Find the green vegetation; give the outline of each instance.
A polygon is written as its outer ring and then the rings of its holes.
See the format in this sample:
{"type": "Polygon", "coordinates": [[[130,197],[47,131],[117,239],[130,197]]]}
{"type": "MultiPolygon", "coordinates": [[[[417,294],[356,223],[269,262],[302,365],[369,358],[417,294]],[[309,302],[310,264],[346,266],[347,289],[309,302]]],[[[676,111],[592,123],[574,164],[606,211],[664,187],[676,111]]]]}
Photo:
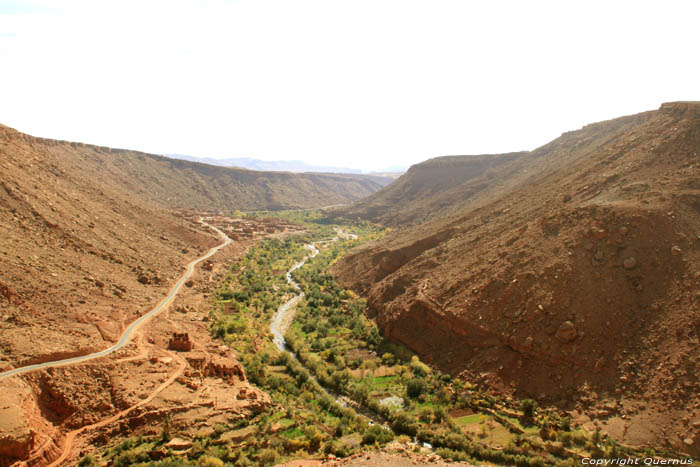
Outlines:
{"type": "MultiPolygon", "coordinates": [[[[269,394],[274,404],[266,411],[248,419],[232,419],[194,437],[192,448],[184,458],[166,452],[158,462],[150,458],[175,434],[166,422],[161,435],[127,440],[106,451],[103,456],[118,466],[141,462],[147,465],[270,465],[293,459],[332,454],[341,457],[390,442],[396,438],[429,443],[444,459],[518,466],[570,465],[579,455],[614,456],[636,455],[632,451],[598,435],[590,436],[572,426],[571,420],[550,409],[538,408],[534,400],[526,399],[520,403],[490,394],[465,381],[437,372],[406,348],[384,339],[375,322],[366,317],[366,301],[340,286],[329,272],[330,266],[355,245],[382,236],[384,231],[368,223],[333,225],[317,211],[291,211],[274,215],[307,225],[308,234],[281,240],[266,239],[253,246],[231,269],[213,299],[211,333],[236,350],[250,380],[269,394]],[[270,320],[279,305],[297,293],[286,283],[285,272],[308,253],[302,246],[313,241],[321,252],[292,274],[305,293],[285,339],[298,358],[277,349],[269,332],[270,320]],[[339,228],[359,236],[330,242],[339,228]],[[339,396],[349,403],[347,407],[336,402],[339,396]]],[[[85,457],[83,466],[95,460],[85,457]]],[[[269,213],[251,214],[266,217],[269,213]]]]}
{"type": "MultiPolygon", "coordinates": [[[[214,336],[219,338],[237,350],[241,357],[256,355],[259,341],[267,337],[269,330],[269,321],[279,306],[295,292],[287,283],[284,274],[294,263],[299,261],[307,254],[301,239],[292,238],[283,241],[276,239],[264,239],[246,253],[229,271],[216,296],[212,313],[213,324],[211,330],[214,336]]],[[[257,378],[260,364],[252,364],[254,368],[251,378],[257,378]]]]}
{"type": "MultiPolygon", "coordinates": [[[[582,451],[570,448],[575,439],[591,453],[603,442],[573,429],[569,418],[560,416],[555,410],[538,409],[535,400],[525,399],[522,404],[488,394],[469,383],[433,370],[409,350],[383,339],[375,323],[365,316],[366,301],[337,284],[329,269],[356,242],[335,242],[324,246],[315,258],[292,274],[305,291],[305,299],[298,305],[295,320],[286,337],[288,343],[305,367],[309,369],[323,386],[356,402],[362,411],[389,425],[396,435],[407,435],[432,445],[444,458],[520,466],[551,465],[572,462],[582,451]]],[[[379,437],[376,425],[372,432],[366,431],[363,440],[370,442],[379,437]]],[[[616,446],[615,452],[633,455],[633,451],[616,446]]]]}

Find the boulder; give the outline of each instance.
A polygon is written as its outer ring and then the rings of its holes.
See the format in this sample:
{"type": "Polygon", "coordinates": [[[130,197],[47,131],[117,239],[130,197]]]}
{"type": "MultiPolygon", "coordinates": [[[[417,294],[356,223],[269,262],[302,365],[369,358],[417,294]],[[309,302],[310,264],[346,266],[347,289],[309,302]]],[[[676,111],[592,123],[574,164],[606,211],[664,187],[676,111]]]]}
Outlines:
{"type": "Polygon", "coordinates": [[[574,324],[570,321],[565,321],[560,325],[555,334],[555,338],[561,342],[565,343],[569,342],[573,340],[577,337],[577,332],[574,324]]]}
{"type": "Polygon", "coordinates": [[[179,438],[174,438],[168,442],[165,446],[168,450],[169,449],[176,451],[180,451],[188,449],[192,447],[192,441],[186,440],[179,438]]]}
{"type": "Polygon", "coordinates": [[[632,257],[627,257],[623,262],[623,264],[624,268],[629,270],[635,268],[637,264],[636,258],[632,257]]]}

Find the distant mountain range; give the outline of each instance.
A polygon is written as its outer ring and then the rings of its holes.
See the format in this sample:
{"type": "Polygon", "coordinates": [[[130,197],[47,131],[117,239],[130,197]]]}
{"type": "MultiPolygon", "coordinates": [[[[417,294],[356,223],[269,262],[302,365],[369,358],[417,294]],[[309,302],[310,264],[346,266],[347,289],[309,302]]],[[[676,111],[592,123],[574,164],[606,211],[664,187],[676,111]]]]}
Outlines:
{"type": "Polygon", "coordinates": [[[394,166],[377,171],[364,171],[357,169],[329,166],[312,165],[300,160],[288,160],[268,161],[244,157],[238,158],[215,159],[208,157],[200,157],[178,154],[165,154],[166,157],[226,167],[235,167],[261,171],[283,171],[300,173],[307,172],[334,173],[361,174],[370,174],[396,178],[407,170],[407,166],[394,166]]]}

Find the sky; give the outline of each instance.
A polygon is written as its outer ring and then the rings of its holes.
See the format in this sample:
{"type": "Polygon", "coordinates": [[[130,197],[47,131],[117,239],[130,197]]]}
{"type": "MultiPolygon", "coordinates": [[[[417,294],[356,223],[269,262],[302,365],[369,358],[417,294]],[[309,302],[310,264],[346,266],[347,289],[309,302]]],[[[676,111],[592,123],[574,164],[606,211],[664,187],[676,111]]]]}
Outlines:
{"type": "Polygon", "coordinates": [[[410,165],[435,156],[494,153],[535,149],[563,133],[593,122],[658,108],[661,103],[676,100],[700,100],[699,1],[621,1],[283,0],[119,0],[47,0],[25,1],[0,0],[0,123],[33,135],[164,154],[175,153],[217,158],[250,157],[267,160],[303,160],[309,163],[373,170],[410,165]]]}

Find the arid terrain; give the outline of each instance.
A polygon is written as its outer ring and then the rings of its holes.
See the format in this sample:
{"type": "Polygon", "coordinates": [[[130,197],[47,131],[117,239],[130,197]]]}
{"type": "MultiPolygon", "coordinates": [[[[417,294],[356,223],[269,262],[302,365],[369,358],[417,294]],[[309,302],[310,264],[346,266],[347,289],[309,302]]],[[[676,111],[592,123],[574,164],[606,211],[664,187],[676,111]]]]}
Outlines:
{"type": "MultiPolygon", "coordinates": [[[[204,438],[229,448],[238,442],[250,447],[252,438],[277,439],[285,452],[296,446],[301,457],[326,457],[292,462],[287,465],[444,465],[435,451],[404,440],[366,451],[364,437],[334,426],[335,418],[308,421],[310,412],[291,399],[283,384],[308,380],[290,377],[295,366],[269,361],[266,315],[238,298],[253,299],[254,278],[284,277],[287,258],[279,255],[296,251],[289,237],[307,233],[300,223],[321,220],[302,208],[335,206],[332,216],[370,221],[359,224],[373,240],[328,263],[341,285],[358,294],[329,287],[339,294],[338,309],[367,297],[367,310],[389,342],[403,344],[444,375],[439,377],[441,397],[458,396],[447,372],[504,401],[534,398],[545,413],[567,414],[591,436],[597,430],[629,446],[658,447],[700,457],[700,355],[700,103],[670,103],[656,110],[598,123],[568,133],[533,151],[494,155],[438,157],[414,166],[390,185],[387,178],[358,175],[267,173],[205,165],[142,153],[31,137],[0,125],[0,371],[94,353],[115,346],[130,323],[152,310],[184,275],[186,266],[222,243],[224,233],[232,242],[197,264],[172,301],[137,330],[127,345],[107,356],[72,365],[50,367],[0,379],[0,465],[76,465],[80,458],[121,441],[168,439],[142,455],[154,462],[178,452],[185,457],[204,438]],[[300,207],[287,220],[238,215],[245,210],[271,210],[300,207]],[[234,344],[250,340],[246,363],[260,370],[251,383],[234,344]],[[275,420],[224,430],[263,411],[278,412],[275,420]],[[260,244],[257,277],[250,258],[242,270],[237,263],[260,244]],[[236,327],[243,315],[256,318],[255,327],[236,327]],[[336,459],[345,446],[353,446],[350,457],[336,459]],[[328,442],[303,454],[314,439],[328,442]],[[230,297],[221,303],[222,283],[230,297]],[[277,251],[262,238],[275,238],[277,251]]],[[[363,347],[352,351],[366,360],[380,360],[385,370],[400,362],[363,347]]],[[[357,317],[354,329],[373,341],[382,341],[373,322],[357,317]]],[[[432,369],[416,360],[409,371],[432,375],[432,369]]],[[[360,409],[339,383],[343,402],[360,409]]],[[[471,408],[451,418],[482,417],[471,408]]],[[[394,373],[373,375],[374,383],[397,377],[394,373]]],[[[478,436],[468,427],[456,427],[461,436],[478,436]]],[[[327,358],[340,368],[346,358],[327,358]]],[[[346,374],[363,376],[364,366],[346,374]]],[[[329,311],[331,296],[319,301],[329,311]]],[[[256,290],[284,294],[284,283],[272,291],[256,290]]],[[[511,452],[526,449],[511,442],[511,452]]]]}
{"type": "Polygon", "coordinates": [[[390,186],[335,214],[378,221],[396,227],[393,233],[344,257],[334,268],[342,284],[369,298],[369,308],[386,335],[416,351],[424,359],[446,371],[462,374],[486,388],[562,407],[592,431],[596,426],[627,445],[666,446],[700,456],[700,394],[698,345],[700,333],[700,103],[664,103],[659,110],[593,124],[569,133],[531,152],[488,156],[439,157],[417,165],[390,186]]]}
{"type": "Polygon", "coordinates": [[[339,467],[343,466],[354,467],[391,467],[428,466],[441,467],[449,465],[456,466],[469,466],[473,465],[465,462],[449,462],[444,460],[438,456],[431,454],[424,449],[419,452],[415,452],[410,445],[403,444],[396,442],[392,442],[381,450],[374,452],[359,453],[343,459],[316,459],[291,461],[284,464],[280,464],[280,467],[339,467]]]}
{"type": "Polygon", "coordinates": [[[17,160],[41,169],[46,163],[59,164],[59,168],[73,176],[98,182],[101,187],[114,189],[138,199],[148,200],[168,207],[207,210],[276,210],[288,208],[311,208],[348,203],[368,195],[391,182],[391,178],[371,175],[277,172],[262,172],[244,169],[216,166],[170,158],[142,152],[34,137],[0,125],[4,152],[12,151],[17,160]]]}
{"type": "MultiPolygon", "coordinates": [[[[0,330],[0,371],[42,362],[89,354],[113,346],[127,325],[155,306],[183,272],[186,264],[221,242],[217,235],[198,223],[199,213],[184,210],[203,206],[212,211],[240,209],[271,209],[281,206],[309,207],[348,202],[389,182],[378,177],[311,174],[265,173],[213,167],[146,154],[31,137],[0,126],[0,330]]],[[[248,384],[234,353],[209,338],[207,295],[229,264],[259,237],[295,228],[258,220],[235,226],[214,215],[211,219],[226,229],[234,242],[198,267],[169,310],[145,325],[127,347],[105,358],[78,365],[37,371],[0,381],[0,466],[24,459],[31,465],[43,465],[61,454],[73,431],[85,428],[74,448],[64,451],[74,457],[85,439],[155,423],[160,431],[163,419],[198,428],[216,423],[218,413],[228,417],[255,411],[268,404],[266,395],[248,384]],[[185,359],[168,345],[174,332],[187,333],[194,349],[185,359]],[[105,423],[98,431],[89,427],[96,423],[105,423]]]]}

